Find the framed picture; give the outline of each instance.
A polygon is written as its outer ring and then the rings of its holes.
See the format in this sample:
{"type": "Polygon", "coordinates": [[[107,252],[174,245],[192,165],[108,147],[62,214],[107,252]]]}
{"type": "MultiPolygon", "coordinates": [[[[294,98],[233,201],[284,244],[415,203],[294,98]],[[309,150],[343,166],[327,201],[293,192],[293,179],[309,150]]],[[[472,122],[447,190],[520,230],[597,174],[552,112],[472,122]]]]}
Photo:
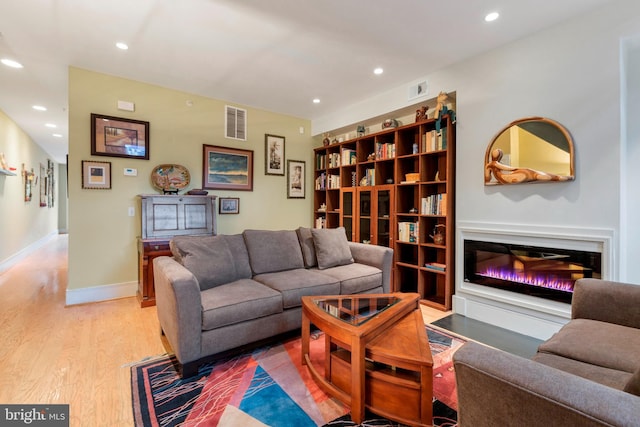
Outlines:
{"type": "Polygon", "coordinates": [[[219,200],[219,214],[239,214],[239,198],[227,197],[221,197],[219,200]]]}
{"type": "Polygon", "coordinates": [[[305,161],[293,160],[287,160],[287,198],[305,198],[305,170],[306,168],[305,161]]]}
{"type": "Polygon", "coordinates": [[[217,146],[205,145],[203,147],[203,189],[232,190],[249,191],[253,191],[253,151],[217,146]]]}
{"type": "Polygon", "coordinates": [[[82,161],[82,189],[111,189],[111,162],[82,161]]]}
{"type": "Polygon", "coordinates": [[[119,157],[149,160],[149,122],[100,115],[91,113],[91,154],[100,156],[119,157]]]}
{"type": "Polygon", "coordinates": [[[279,175],[284,176],[285,172],[284,168],[285,152],[285,137],[280,136],[265,134],[265,175],[279,175]]]}

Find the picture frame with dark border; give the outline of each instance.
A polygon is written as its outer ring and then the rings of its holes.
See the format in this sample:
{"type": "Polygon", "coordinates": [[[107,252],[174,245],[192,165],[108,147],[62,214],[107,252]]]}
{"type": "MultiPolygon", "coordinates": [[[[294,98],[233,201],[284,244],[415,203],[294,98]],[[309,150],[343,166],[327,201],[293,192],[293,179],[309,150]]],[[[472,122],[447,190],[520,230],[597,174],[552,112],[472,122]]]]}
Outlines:
{"type": "Polygon", "coordinates": [[[306,171],[306,162],[298,160],[287,160],[287,198],[298,198],[305,199],[305,191],[306,181],[305,177],[306,171]]]}
{"type": "Polygon", "coordinates": [[[91,113],[91,154],[98,156],[120,157],[127,158],[148,160],[150,148],[149,143],[149,122],[103,115],[91,113]]]}
{"type": "Polygon", "coordinates": [[[239,214],[239,198],[235,197],[219,197],[219,214],[239,214]]]}
{"type": "Polygon", "coordinates": [[[88,161],[82,160],[82,189],[111,189],[111,162],[88,161]]]}
{"type": "Polygon", "coordinates": [[[246,150],[220,146],[215,146],[203,144],[203,189],[222,190],[249,191],[253,191],[253,150],[246,150]]]}
{"type": "Polygon", "coordinates": [[[274,175],[285,176],[285,137],[276,135],[265,134],[265,175],[274,175]]]}

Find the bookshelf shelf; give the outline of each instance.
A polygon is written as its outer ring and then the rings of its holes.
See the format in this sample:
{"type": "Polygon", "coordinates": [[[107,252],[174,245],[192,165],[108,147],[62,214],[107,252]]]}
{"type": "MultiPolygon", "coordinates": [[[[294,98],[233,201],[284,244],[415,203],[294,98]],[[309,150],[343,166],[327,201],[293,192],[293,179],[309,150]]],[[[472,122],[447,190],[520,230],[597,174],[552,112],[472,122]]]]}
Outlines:
{"type": "Polygon", "coordinates": [[[451,299],[454,287],[455,183],[455,125],[448,114],[441,119],[441,132],[437,134],[435,119],[425,120],[315,149],[315,171],[314,212],[315,226],[330,228],[345,226],[348,240],[388,246],[394,249],[394,268],[392,276],[392,292],[419,292],[423,304],[443,310],[451,310],[451,299]],[[443,244],[435,244],[431,236],[436,228],[443,228],[445,236],[443,244]],[[430,263],[445,266],[442,270],[426,267],[430,263]],[[323,211],[318,209],[323,203],[327,208],[323,211]]]}

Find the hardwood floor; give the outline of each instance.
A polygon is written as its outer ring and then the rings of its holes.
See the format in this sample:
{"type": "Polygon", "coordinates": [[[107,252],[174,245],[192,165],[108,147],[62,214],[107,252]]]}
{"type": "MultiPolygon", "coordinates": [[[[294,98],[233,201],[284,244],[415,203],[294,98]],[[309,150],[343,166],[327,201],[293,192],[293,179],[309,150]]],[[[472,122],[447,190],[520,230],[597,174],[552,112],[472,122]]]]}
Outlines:
{"type": "Polygon", "coordinates": [[[67,255],[68,237],[60,234],[39,250],[0,275],[0,402],[4,404],[70,404],[70,426],[133,426],[130,384],[130,371],[127,364],[165,352],[159,337],[159,328],[155,307],[141,309],[134,297],[98,303],[65,307],[65,295],[67,279],[67,255]]]}
{"type": "MultiPolygon", "coordinates": [[[[159,326],[155,307],[141,308],[134,297],[96,303],[65,307],[68,236],[59,235],[35,252],[0,275],[0,404],[70,404],[70,426],[133,426],[129,365],[146,357],[166,353],[159,336],[159,326]]],[[[450,314],[421,305],[424,321],[428,323],[450,314]]]]}

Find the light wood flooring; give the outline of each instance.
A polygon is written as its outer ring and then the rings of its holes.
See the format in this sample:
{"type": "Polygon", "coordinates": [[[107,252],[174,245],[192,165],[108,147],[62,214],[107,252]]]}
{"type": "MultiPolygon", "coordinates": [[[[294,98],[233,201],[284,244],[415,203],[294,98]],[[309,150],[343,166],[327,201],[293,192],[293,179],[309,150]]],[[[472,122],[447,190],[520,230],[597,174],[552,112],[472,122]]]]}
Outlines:
{"type": "MultiPolygon", "coordinates": [[[[0,404],[70,404],[70,426],[133,426],[129,365],[144,358],[166,353],[159,336],[159,326],[155,307],[140,308],[136,297],[65,307],[68,236],[60,235],[0,275],[0,404]]],[[[425,324],[450,314],[422,306],[425,324]]]]}

